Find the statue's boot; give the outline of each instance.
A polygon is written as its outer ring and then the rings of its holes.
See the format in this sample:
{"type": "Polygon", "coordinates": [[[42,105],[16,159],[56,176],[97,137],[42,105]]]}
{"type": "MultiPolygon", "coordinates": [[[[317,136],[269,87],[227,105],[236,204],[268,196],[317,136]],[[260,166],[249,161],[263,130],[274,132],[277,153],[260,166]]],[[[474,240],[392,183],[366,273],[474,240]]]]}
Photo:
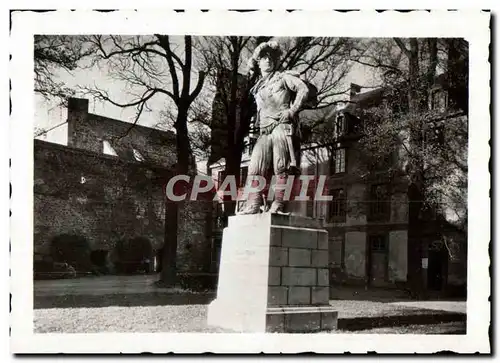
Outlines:
{"type": "Polygon", "coordinates": [[[274,200],[269,210],[270,213],[281,214],[290,214],[288,213],[284,213],[285,202],[284,200],[285,190],[286,192],[287,175],[283,175],[276,176],[274,199],[274,200]]]}
{"type": "MultiPolygon", "coordinates": [[[[251,192],[249,194],[244,207],[236,214],[239,215],[256,214],[261,212],[261,207],[263,204],[263,197],[262,192],[251,192]]],[[[252,181],[252,187],[256,187],[259,183],[256,181],[252,181]]]]}

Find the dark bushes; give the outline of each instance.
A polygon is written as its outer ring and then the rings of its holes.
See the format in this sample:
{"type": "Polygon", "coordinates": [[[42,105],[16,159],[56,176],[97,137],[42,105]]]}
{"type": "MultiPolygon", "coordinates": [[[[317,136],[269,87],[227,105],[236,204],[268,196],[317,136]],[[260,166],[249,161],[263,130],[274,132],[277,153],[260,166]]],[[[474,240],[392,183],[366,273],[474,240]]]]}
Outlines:
{"type": "Polygon", "coordinates": [[[75,269],[77,273],[85,273],[92,272],[94,269],[91,260],[91,248],[85,237],[74,234],[62,234],[57,236],[52,240],[51,247],[51,255],[54,262],[61,263],[66,263],[70,265],[75,269]]]}
{"type": "Polygon", "coordinates": [[[134,273],[149,273],[152,269],[152,262],[154,258],[154,251],[151,242],[146,237],[133,237],[135,238],[120,240],[115,246],[114,252],[115,258],[115,268],[117,273],[133,274],[134,273]]]}
{"type": "Polygon", "coordinates": [[[93,250],[90,255],[91,261],[97,271],[102,274],[109,274],[113,272],[113,267],[110,263],[109,258],[109,251],[105,250],[99,250],[93,250]]]}
{"type": "Polygon", "coordinates": [[[194,291],[208,291],[215,290],[217,285],[218,275],[211,273],[194,272],[188,273],[190,272],[182,273],[182,272],[177,274],[178,282],[181,288],[194,291]]]}
{"type": "Polygon", "coordinates": [[[66,263],[62,262],[54,262],[50,256],[39,256],[35,255],[34,262],[33,277],[35,280],[56,279],[72,278],[76,277],[76,272],[74,268],[70,265],[66,263]]]}

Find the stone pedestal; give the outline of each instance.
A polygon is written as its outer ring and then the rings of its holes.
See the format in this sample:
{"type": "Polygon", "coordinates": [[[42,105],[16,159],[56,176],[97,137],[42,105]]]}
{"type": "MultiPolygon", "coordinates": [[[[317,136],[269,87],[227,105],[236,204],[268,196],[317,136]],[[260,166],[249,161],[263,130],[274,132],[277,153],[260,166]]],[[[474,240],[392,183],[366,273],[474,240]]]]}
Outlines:
{"type": "Polygon", "coordinates": [[[328,253],[328,236],[326,230],[320,228],[318,221],[310,218],[265,213],[261,214],[229,217],[228,227],[224,229],[222,245],[217,298],[209,305],[207,324],[243,332],[312,332],[335,329],[337,325],[337,313],[329,304],[328,253]]]}

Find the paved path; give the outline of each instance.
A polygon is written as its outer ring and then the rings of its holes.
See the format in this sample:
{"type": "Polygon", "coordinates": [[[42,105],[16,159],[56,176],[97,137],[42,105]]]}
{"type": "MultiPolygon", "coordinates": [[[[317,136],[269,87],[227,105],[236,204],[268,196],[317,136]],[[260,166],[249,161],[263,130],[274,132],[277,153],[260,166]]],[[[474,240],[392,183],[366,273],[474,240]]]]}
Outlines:
{"type": "Polygon", "coordinates": [[[159,288],[153,285],[158,279],[158,275],[152,275],[113,276],[95,276],[73,279],[51,280],[36,280],[34,283],[34,292],[35,296],[53,296],[76,295],[98,295],[121,294],[133,294],[163,292],[179,292],[183,290],[172,288],[159,288]]]}

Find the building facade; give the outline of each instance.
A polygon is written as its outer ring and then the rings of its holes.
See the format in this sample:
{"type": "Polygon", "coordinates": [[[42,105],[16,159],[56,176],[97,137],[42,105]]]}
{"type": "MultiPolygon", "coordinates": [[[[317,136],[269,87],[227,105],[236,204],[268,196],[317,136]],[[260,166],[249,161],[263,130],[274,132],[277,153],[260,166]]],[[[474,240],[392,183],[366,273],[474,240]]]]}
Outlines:
{"type": "MultiPolygon", "coordinates": [[[[302,144],[301,157],[301,173],[317,177],[323,175],[327,177],[326,193],[332,196],[332,201],[321,201],[293,202],[292,212],[321,220],[329,235],[330,282],[332,286],[345,284],[362,285],[368,287],[405,287],[407,281],[409,253],[408,244],[408,180],[404,170],[404,161],[396,151],[370,171],[365,164],[366,154],[359,142],[364,121],[361,110],[381,105],[388,96],[383,88],[361,93],[361,87],[352,84],[350,102],[343,106],[334,106],[320,110],[306,110],[301,113],[301,119],[304,124],[318,123],[322,125],[310,139],[315,141],[302,144]]],[[[463,288],[466,284],[467,258],[466,247],[467,243],[463,234],[447,221],[446,214],[450,212],[444,208],[425,217],[421,243],[422,253],[422,269],[424,284],[429,290],[444,291],[463,288]],[[450,238],[458,242],[453,246],[462,246],[451,252],[446,240],[450,238]]],[[[447,90],[438,82],[431,92],[429,109],[447,114],[447,90]]],[[[450,113],[439,121],[430,123],[427,131],[434,136],[442,137],[444,123],[448,125],[463,123],[467,115],[450,113]]],[[[222,177],[225,165],[222,161],[210,167],[212,178],[217,181],[222,177]]],[[[245,175],[249,154],[245,154],[243,159],[241,173],[245,175]]],[[[217,261],[219,236],[214,243],[213,260],[217,261]]],[[[220,231],[225,223],[220,222],[214,227],[220,231]]],[[[467,149],[458,147],[459,151],[467,157],[467,149]]]]}

